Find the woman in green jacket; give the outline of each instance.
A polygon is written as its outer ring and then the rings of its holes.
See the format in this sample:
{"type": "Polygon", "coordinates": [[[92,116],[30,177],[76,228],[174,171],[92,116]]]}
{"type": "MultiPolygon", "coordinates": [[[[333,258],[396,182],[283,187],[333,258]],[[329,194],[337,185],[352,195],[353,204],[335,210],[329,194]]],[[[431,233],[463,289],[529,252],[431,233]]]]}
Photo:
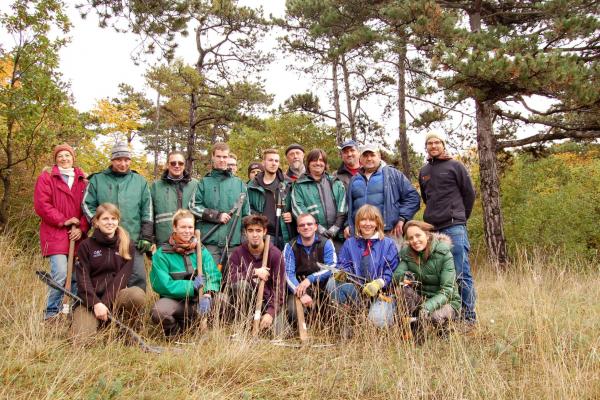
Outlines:
{"type": "Polygon", "coordinates": [[[419,321],[431,324],[437,327],[443,327],[451,320],[456,318],[461,306],[460,297],[456,283],[456,274],[451,249],[451,241],[446,235],[433,233],[433,226],[424,222],[412,220],[404,225],[405,240],[409,244],[400,251],[400,263],[394,273],[394,281],[401,286],[401,296],[404,300],[404,312],[409,316],[419,317],[419,321]]]}
{"type": "Polygon", "coordinates": [[[167,243],[162,245],[154,254],[152,260],[152,268],[150,272],[150,280],[153,290],[159,294],[160,298],[154,305],[152,309],[152,319],[154,323],[161,325],[166,335],[170,336],[178,333],[190,322],[199,315],[205,315],[209,313],[213,302],[213,294],[219,291],[221,283],[221,273],[217,268],[212,257],[206,248],[202,248],[202,274],[197,274],[197,260],[196,255],[198,243],[194,235],[194,217],[190,211],[179,209],[173,217],[173,231],[167,243]]]}

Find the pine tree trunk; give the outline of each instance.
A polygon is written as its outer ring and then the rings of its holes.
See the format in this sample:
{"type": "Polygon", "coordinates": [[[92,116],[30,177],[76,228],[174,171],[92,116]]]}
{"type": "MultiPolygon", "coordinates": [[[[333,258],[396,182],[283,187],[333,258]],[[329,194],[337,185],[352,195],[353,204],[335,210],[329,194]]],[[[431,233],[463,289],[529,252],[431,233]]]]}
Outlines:
{"type": "Polygon", "coordinates": [[[488,248],[491,261],[498,267],[504,267],[508,261],[506,243],[503,228],[503,220],[500,199],[500,185],[496,161],[496,157],[492,124],[493,120],[492,109],[493,103],[488,101],[476,101],[477,137],[477,143],[479,160],[480,176],[480,185],[481,197],[483,208],[485,240],[488,248]]]}
{"type": "Polygon", "coordinates": [[[353,140],[356,140],[356,123],[355,118],[352,107],[352,97],[350,89],[350,79],[346,61],[344,55],[342,55],[341,60],[341,64],[343,73],[344,85],[346,101],[347,113],[349,124],[351,136],[353,140]]]}
{"type": "Polygon", "coordinates": [[[403,173],[410,180],[412,176],[409,159],[407,131],[406,114],[406,92],[405,73],[406,51],[406,43],[403,43],[399,49],[398,54],[398,63],[397,67],[398,77],[398,85],[397,89],[398,99],[399,136],[399,147],[403,173]]]}
{"type": "Polygon", "coordinates": [[[194,161],[196,133],[195,116],[195,112],[197,107],[196,100],[196,93],[192,92],[190,97],[189,120],[189,129],[187,145],[187,155],[186,166],[187,172],[191,174],[193,170],[194,161]]]}
{"type": "Polygon", "coordinates": [[[333,100],[334,104],[336,127],[335,125],[336,135],[336,142],[339,146],[343,141],[343,134],[341,118],[340,101],[339,89],[338,82],[338,60],[337,58],[332,61],[332,73],[333,95],[333,100]]]}
{"type": "Polygon", "coordinates": [[[160,86],[157,92],[156,109],[156,116],[154,126],[155,130],[154,135],[154,171],[153,173],[155,181],[158,177],[159,171],[158,163],[159,147],[159,140],[160,132],[159,134],[160,112],[160,86]]]}

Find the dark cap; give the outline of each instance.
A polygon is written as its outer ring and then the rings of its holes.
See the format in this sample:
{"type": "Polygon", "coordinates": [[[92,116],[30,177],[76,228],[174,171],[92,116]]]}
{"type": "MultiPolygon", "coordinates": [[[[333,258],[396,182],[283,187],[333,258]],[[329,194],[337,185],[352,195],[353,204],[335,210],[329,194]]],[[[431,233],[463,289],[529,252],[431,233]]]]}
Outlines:
{"type": "Polygon", "coordinates": [[[338,149],[343,150],[347,147],[356,147],[358,150],[358,143],[355,141],[351,139],[349,140],[347,140],[340,145],[338,149]]]}
{"type": "Polygon", "coordinates": [[[301,150],[304,154],[305,152],[305,151],[302,145],[295,143],[293,143],[287,147],[285,151],[285,155],[287,156],[287,153],[292,150],[296,149],[301,150]]]}
{"type": "Polygon", "coordinates": [[[252,162],[248,167],[248,174],[249,176],[252,170],[258,169],[263,172],[264,172],[264,168],[262,164],[259,162],[252,162]]]}

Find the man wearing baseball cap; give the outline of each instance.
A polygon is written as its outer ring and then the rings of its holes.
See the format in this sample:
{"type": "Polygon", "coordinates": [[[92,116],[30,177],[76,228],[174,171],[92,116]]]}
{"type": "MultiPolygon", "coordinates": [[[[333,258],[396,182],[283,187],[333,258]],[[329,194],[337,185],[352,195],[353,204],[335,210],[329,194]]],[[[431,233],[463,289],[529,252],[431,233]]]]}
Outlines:
{"type": "Polygon", "coordinates": [[[343,183],[346,190],[347,189],[351,178],[359,172],[360,165],[359,158],[359,151],[357,142],[351,139],[346,141],[339,147],[342,159],[342,163],[338,169],[333,175],[334,177],[338,179],[343,183]]]}
{"type": "Polygon", "coordinates": [[[382,161],[380,151],[376,145],[369,144],[362,147],[360,151],[360,171],[350,179],[347,197],[348,201],[348,218],[349,227],[345,228],[344,236],[348,237],[354,233],[354,221],[357,210],[364,204],[370,204],[378,208],[384,219],[384,232],[398,238],[402,237],[402,229],[405,221],[411,220],[420,207],[420,196],[409,180],[398,170],[382,161]]]}
{"type": "Polygon", "coordinates": [[[463,164],[447,155],[445,147],[446,137],[441,133],[432,131],[427,134],[425,140],[425,145],[428,156],[427,163],[419,172],[419,183],[422,197],[426,207],[423,217],[424,221],[434,226],[437,231],[450,237],[453,244],[452,251],[456,272],[456,277],[462,301],[462,308],[461,317],[467,325],[474,326],[476,321],[475,304],[476,296],[469,261],[469,252],[470,246],[467,233],[466,224],[472,210],[475,199],[475,191],[467,170],[463,164]]]}
{"type": "Polygon", "coordinates": [[[305,152],[304,148],[299,144],[295,143],[288,146],[285,151],[285,155],[288,163],[289,168],[286,174],[292,181],[296,181],[306,171],[304,163],[304,158],[305,152]]]}
{"type": "Polygon", "coordinates": [[[117,206],[121,213],[122,219],[119,224],[125,228],[131,239],[136,245],[136,252],[134,259],[133,272],[127,286],[137,286],[144,290],[146,289],[146,273],[144,263],[144,254],[151,250],[153,239],[153,209],[149,187],[144,177],[140,175],[135,171],[130,169],[131,163],[131,153],[127,145],[118,143],[113,146],[111,153],[111,165],[105,170],[89,176],[89,183],[85,192],[82,204],[83,211],[88,221],[92,219],[98,206],[103,203],[111,203],[117,206]]]}
{"type": "Polygon", "coordinates": [[[248,179],[247,184],[249,184],[260,172],[264,172],[264,168],[262,164],[259,162],[255,161],[251,163],[250,163],[248,167],[248,179]]]}

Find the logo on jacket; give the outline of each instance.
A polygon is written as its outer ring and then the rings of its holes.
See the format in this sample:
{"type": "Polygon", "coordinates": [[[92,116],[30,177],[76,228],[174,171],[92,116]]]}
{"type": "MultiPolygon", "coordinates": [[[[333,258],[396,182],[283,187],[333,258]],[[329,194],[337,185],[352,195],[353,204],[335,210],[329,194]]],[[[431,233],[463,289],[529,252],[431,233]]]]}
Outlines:
{"type": "Polygon", "coordinates": [[[93,258],[102,257],[102,250],[100,249],[96,250],[94,250],[92,254],[92,256],[93,258]]]}

